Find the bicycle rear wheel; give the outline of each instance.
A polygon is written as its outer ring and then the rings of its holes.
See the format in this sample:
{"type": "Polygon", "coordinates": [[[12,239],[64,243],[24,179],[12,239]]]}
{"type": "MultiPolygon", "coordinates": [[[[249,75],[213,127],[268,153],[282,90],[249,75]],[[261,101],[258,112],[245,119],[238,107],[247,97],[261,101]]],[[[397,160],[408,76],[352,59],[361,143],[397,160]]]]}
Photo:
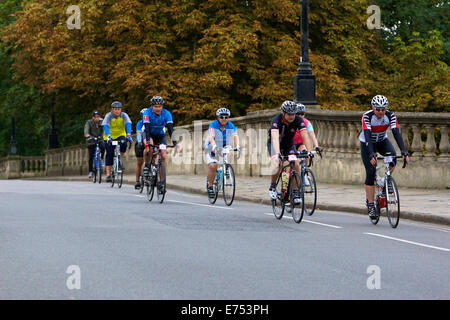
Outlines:
{"type": "Polygon", "coordinates": [[[386,215],[392,228],[396,228],[398,225],[400,217],[400,203],[398,190],[397,185],[393,177],[389,177],[385,182],[386,198],[386,215]],[[389,192],[389,189],[391,189],[392,192],[389,192]]]}
{"type": "Polygon", "coordinates": [[[317,194],[316,181],[313,173],[311,169],[306,169],[305,172],[303,184],[304,191],[305,211],[307,215],[312,216],[316,208],[317,198],[317,194]]]}
{"type": "Polygon", "coordinates": [[[303,217],[305,211],[304,190],[302,181],[298,173],[293,173],[289,182],[289,189],[290,199],[289,204],[291,208],[291,212],[293,219],[296,223],[300,223],[303,217]],[[294,201],[293,193],[294,187],[294,181],[296,184],[298,189],[300,200],[300,204],[295,204],[294,201]]]}
{"type": "Polygon", "coordinates": [[[227,163],[225,170],[223,174],[222,183],[223,181],[223,194],[224,200],[227,206],[230,206],[233,202],[235,194],[235,174],[232,165],[228,164],[227,163]]]}
{"type": "Polygon", "coordinates": [[[163,203],[165,197],[166,189],[166,173],[165,166],[163,162],[161,162],[160,165],[160,173],[162,177],[161,181],[165,181],[164,182],[162,185],[161,183],[157,184],[157,198],[160,203],[163,203]]]}
{"type": "Polygon", "coordinates": [[[219,190],[218,185],[219,181],[215,178],[213,183],[214,197],[210,198],[209,196],[208,189],[209,184],[208,183],[208,179],[206,179],[206,189],[208,200],[210,204],[214,204],[216,201],[218,197],[218,194],[219,190]]]}
{"type": "Polygon", "coordinates": [[[375,219],[370,218],[370,220],[375,226],[379,221],[381,213],[381,206],[380,202],[379,197],[380,196],[376,195],[375,208],[377,216],[375,219]]]}
{"type": "Polygon", "coordinates": [[[144,179],[142,173],[140,176],[140,184],[139,193],[142,193],[144,189],[144,179]]]}
{"type": "Polygon", "coordinates": [[[97,178],[97,171],[94,167],[93,172],[92,181],[95,185],[97,178]]]}
{"type": "Polygon", "coordinates": [[[278,177],[276,185],[276,191],[277,195],[276,199],[271,199],[272,208],[274,215],[277,219],[281,219],[283,216],[285,208],[285,197],[287,197],[287,186],[283,189],[283,185],[281,177],[282,177],[283,171],[281,171],[279,176],[278,177]]]}

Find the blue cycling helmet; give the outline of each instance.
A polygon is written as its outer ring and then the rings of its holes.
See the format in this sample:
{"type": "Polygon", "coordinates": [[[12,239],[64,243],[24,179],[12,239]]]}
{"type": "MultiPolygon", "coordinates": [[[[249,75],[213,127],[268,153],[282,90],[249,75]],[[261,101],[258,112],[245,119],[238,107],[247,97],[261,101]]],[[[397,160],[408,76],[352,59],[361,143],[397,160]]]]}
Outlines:
{"type": "Polygon", "coordinates": [[[121,102],[117,101],[114,101],[111,105],[112,108],[121,108],[123,107],[121,102]]]}

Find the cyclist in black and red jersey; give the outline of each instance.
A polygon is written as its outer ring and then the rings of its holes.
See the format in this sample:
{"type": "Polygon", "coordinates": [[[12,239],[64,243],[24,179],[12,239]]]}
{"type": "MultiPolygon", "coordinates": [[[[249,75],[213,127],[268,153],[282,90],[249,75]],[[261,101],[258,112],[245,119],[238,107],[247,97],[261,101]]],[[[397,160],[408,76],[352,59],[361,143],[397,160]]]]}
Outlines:
{"type": "MultiPolygon", "coordinates": [[[[372,110],[364,113],[362,117],[362,130],[359,137],[361,148],[361,156],[366,172],[365,186],[366,202],[370,218],[377,218],[374,201],[375,189],[374,183],[376,175],[376,161],[375,151],[383,155],[389,152],[394,156],[396,155],[395,149],[387,137],[387,131],[390,127],[394,137],[401,151],[403,157],[408,164],[410,158],[405,150],[396,115],[387,109],[389,104],[387,98],[382,95],[375,95],[371,101],[372,110]]],[[[392,163],[390,163],[390,171],[393,172],[396,164],[396,159],[394,158],[392,163]]]]}
{"type": "MultiPolygon", "coordinates": [[[[297,130],[299,130],[308,151],[311,151],[311,145],[307,133],[307,129],[302,117],[296,115],[297,111],[297,103],[290,101],[284,101],[281,107],[282,113],[277,115],[272,119],[271,126],[269,130],[269,138],[267,143],[268,149],[272,162],[272,171],[271,182],[269,192],[271,199],[276,199],[277,195],[276,190],[276,181],[281,169],[279,165],[280,161],[280,155],[286,156],[290,154],[296,154],[297,150],[294,143],[294,137],[297,130]]],[[[297,205],[300,201],[298,186],[294,185],[294,201],[297,205]]],[[[300,173],[299,161],[296,159],[295,166],[295,170],[300,173]]]]}

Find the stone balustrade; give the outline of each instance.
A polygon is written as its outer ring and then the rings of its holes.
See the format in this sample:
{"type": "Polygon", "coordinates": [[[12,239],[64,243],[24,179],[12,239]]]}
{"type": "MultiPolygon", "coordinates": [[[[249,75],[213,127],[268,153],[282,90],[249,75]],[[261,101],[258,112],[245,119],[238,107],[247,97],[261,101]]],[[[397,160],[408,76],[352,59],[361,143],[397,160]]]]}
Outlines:
{"type": "MultiPolygon", "coordinates": [[[[394,174],[399,185],[405,187],[436,188],[450,188],[449,166],[450,150],[448,131],[450,120],[450,113],[416,113],[396,112],[405,147],[411,155],[410,165],[405,169],[397,168],[394,174]]],[[[365,177],[365,171],[361,161],[359,136],[363,111],[338,111],[314,109],[308,109],[307,118],[312,122],[320,146],[324,148],[324,156],[320,161],[316,161],[312,168],[319,182],[362,185],[365,177]]],[[[237,126],[242,150],[240,158],[231,158],[238,176],[266,176],[270,174],[269,166],[270,160],[267,149],[268,130],[272,119],[279,111],[275,110],[264,110],[250,113],[248,115],[230,119],[237,126]]],[[[207,135],[207,128],[212,120],[198,120],[189,125],[175,127],[174,135],[182,149],[175,156],[171,156],[172,150],[168,150],[168,172],[175,174],[193,174],[206,175],[206,164],[203,146],[207,135]]],[[[46,175],[50,176],[69,175],[88,175],[88,150],[84,144],[68,147],[48,150],[45,157],[46,175]]],[[[126,154],[124,161],[128,172],[134,172],[136,158],[132,147],[126,154]]],[[[0,176],[7,171],[3,158],[0,162],[0,176]]],[[[399,154],[398,148],[390,130],[388,135],[399,154]]]]}
{"type": "Polygon", "coordinates": [[[46,176],[46,165],[44,156],[34,156],[30,157],[18,156],[9,156],[4,158],[0,159],[0,179],[14,179],[27,177],[31,177],[46,176]]]}
{"type": "MultiPolygon", "coordinates": [[[[448,126],[450,122],[450,113],[416,113],[398,112],[397,116],[405,147],[411,155],[410,165],[405,169],[398,169],[395,174],[400,186],[431,188],[450,188],[449,167],[449,147],[448,126]]],[[[365,171],[361,161],[359,137],[363,112],[359,111],[338,111],[314,109],[308,109],[307,118],[313,123],[316,135],[320,146],[324,148],[324,156],[313,168],[319,182],[353,184],[363,184],[365,176],[365,171]]],[[[266,144],[271,120],[279,111],[274,109],[250,113],[246,116],[231,119],[238,129],[240,144],[243,148],[241,159],[234,162],[238,174],[244,176],[263,176],[269,174],[269,157],[266,144]]],[[[206,131],[211,120],[203,120],[187,126],[177,127],[182,133],[181,143],[185,149],[181,157],[188,160],[176,161],[174,166],[169,164],[168,171],[180,174],[185,173],[206,175],[206,169],[202,147],[206,137],[206,131]]],[[[400,152],[390,130],[387,135],[400,155],[400,152]]]]}
{"type": "Polygon", "coordinates": [[[30,177],[45,176],[46,174],[46,170],[45,157],[43,156],[23,157],[22,155],[21,160],[21,177],[30,177]]]}

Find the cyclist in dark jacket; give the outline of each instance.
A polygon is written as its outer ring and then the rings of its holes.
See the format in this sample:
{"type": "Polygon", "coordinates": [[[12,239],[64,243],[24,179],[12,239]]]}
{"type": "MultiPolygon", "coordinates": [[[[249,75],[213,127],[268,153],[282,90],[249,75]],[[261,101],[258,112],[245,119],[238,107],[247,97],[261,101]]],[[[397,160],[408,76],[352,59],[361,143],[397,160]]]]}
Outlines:
{"type": "Polygon", "coordinates": [[[103,129],[101,123],[101,117],[100,112],[94,111],[91,119],[87,120],[85,124],[84,130],[84,134],[86,141],[89,153],[89,159],[88,163],[89,171],[89,178],[93,177],[93,159],[95,154],[96,146],[96,141],[89,139],[90,137],[98,138],[99,145],[101,153],[102,160],[105,152],[105,148],[104,146],[102,137],[103,133],[103,129]]]}

